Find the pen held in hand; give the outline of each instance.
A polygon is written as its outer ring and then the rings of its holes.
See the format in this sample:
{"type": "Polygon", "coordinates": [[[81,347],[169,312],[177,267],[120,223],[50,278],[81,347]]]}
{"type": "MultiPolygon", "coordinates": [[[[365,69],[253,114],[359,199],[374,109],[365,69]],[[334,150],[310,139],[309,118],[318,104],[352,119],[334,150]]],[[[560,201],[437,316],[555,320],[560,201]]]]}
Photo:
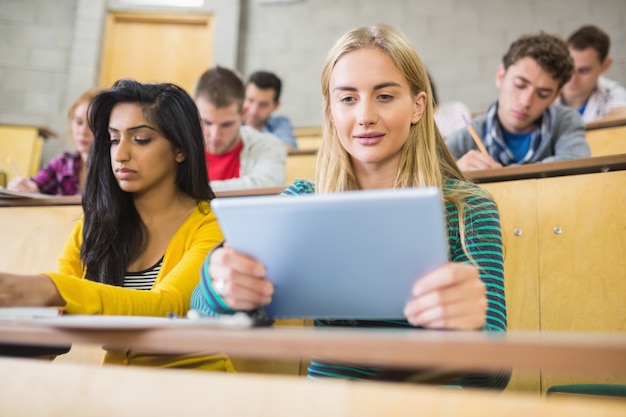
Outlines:
{"type": "Polygon", "coordinates": [[[18,169],[11,159],[12,158],[6,157],[6,162],[9,164],[13,171],[15,175],[16,176],[20,177],[21,175],[18,169]]]}
{"type": "Polygon", "coordinates": [[[484,155],[488,155],[488,153],[482,141],[478,135],[477,134],[474,128],[466,117],[463,114],[463,119],[466,124],[468,130],[474,141],[480,150],[484,155]]]}

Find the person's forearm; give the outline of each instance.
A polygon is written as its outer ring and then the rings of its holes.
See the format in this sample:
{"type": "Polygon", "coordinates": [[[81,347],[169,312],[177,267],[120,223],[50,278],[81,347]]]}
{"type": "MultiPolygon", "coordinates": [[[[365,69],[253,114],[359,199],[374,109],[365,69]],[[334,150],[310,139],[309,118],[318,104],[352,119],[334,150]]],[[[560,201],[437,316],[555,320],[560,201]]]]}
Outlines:
{"type": "Polygon", "coordinates": [[[42,274],[36,275],[23,275],[0,273],[0,306],[14,307],[23,306],[50,307],[63,307],[65,302],[54,283],[48,276],[42,274]]]}

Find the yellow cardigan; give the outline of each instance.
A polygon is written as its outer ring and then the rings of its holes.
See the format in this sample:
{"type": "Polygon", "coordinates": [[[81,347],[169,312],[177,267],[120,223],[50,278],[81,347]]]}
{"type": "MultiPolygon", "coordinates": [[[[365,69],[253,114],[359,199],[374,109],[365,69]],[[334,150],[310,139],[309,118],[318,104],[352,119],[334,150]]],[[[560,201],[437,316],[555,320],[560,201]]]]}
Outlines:
{"type": "MultiPolygon", "coordinates": [[[[84,268],[80,258],[80,249],[82,242],[83,219],[79,220],[66,244],[59,262],[58,272],[44,273],[52,279],[65,302],[64,311],[71,314],[137,315],[142,316],[166,316],[171,313],[184,317],[190,307],[190,300],[193,290],[199,281],[201,266],[209,251],[222,241],[223,237],[217,221],[208,204],[203,201],[181,226],[172,239],[165,252],[161,269],[151,290],[147,291],[131,289],[94,282],[84,279],[84,268]]],[[[163,355],[149,355],[128,350],[124,351],[108,351],[103,362],[109,363],[152,366],[196,368],[233,371],[233,367],[228,357],[221,355],[202,357],[163,355]]]]}

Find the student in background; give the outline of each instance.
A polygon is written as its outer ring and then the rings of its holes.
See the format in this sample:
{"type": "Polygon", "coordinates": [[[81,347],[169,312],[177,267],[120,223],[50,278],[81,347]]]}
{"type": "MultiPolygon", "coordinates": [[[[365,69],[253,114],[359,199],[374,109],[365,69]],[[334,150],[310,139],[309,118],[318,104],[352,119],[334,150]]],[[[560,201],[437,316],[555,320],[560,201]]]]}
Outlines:
{"type": "Polygon", "coordinates": [[[585,123],[610,119],[626,118],[626,89],[618,83],[603,76],[605,72],[609,70],[613,61],[609,55],[610,41],[609,36],[597,26],[587,25],[580,28],[570,35],[567,41],[574,64],[574,72],[572,77],[562,90],[556,102],[577,110],[581,115],[585,123]]]}
{"type": "MultiPolygon", "coordinates": [[[[395,28],[383,25],[353,29],[338,40],[327,56],[322,73],[322,92],[324,100],[324,129],[316,164],[315,183],[299,179],[283,192],[286,196],[359,190],[435,186],[443,191],[447,219],[450,262],[424,277],[417,277],[409,300],[404,307],[405,317],[394,321],[372,320],[363,321],[315,320],[315,326],[399,327],[412,328],[506,331],[506,313],[503,274],[503,260],[500,221],[496,205],[484,191],[467,181],[456,165],[434,123],[432,94],[425,68],[410,41],[395,28]]],[[[231,314],[237,311],[256,311],[272,301],[273,285],[265,275],[264,265],[224,245],[209,255],[202,269],[202,279],[192,296],[192,308],[212,314],[231,314]]],[[[309,368],[309,377],[332,377],[352,379],[397,379],[400,372],[313,361],[309,368]]],[[[461,385],[502,389],[508,383],[509,371],[468,376],[448,382],[461,385]]],[[[309,262],[318,262],[303,255],[302,268],[309,262]]]]}
{"type": "Polygon", "coordinates": [[[282,83],[279,77],[272,72],[262,71],[257,71],[250,76],[246,84],[245,91],[244,114],[244,124],[263,132],[271,133],[283,141],[289,150],[297,148],[297,143],[290,120],[284,116],[274,114],[280,105],[280,98],[282,87],[282,83]]]}
{"type": "Polygon", "coordinates": [[[253,128],[241,124],[244,117],[243,105],[245,97],[245,91],[243,83],[237,74],[230,70],[218,66],[203,73],[197,83],[195,90],[195,101],[200,115],[204,135],[206,164],[211,185],[215,191],[284,186],[286,173],[286,158],[287,152],[281,141],[273,135],[259,132],[253,128]]]}
{"type": "Polygon", "coordinates": [[[16,177],[10,181],[7,188],[14,191],[49,194],[54,195],[74,195],[81,194],[84,187],[88,169],[87,165],[89,152],[94,139],[93,134],[87,125],[87,110],[90,102],[100,90],[98,89],[90,89],[81,94],[68,110],[69,133],[76,147],[76,151],[70,151],[64,152],[49,162],[34,176],[30,178],[16,177]]]}
{"type": "Polygon", "coordinates": [[[471,123],[489,154],[480,153],[468,129],[458,131],[447,139],[446,143],[461,170],[480,170],[512,165],[566,160],[590,157],[590,149],[585,139],[584,125],[581,118],[574,110],[561,106],[551,106],[563,86],[570,78],[574,68],[566,43],[560,37],[542,33],[535,35],[524,35],[511,44],[496,72],[496,84],[499,89],[498,100],[492,104],[485,115],[473,119],[471,123]]]}
{"type": "MultiPolygon", "coordinates": [[[[132,80],[120,80],[92,100],[88,120],[95,137],[82,204],[84,215],[78,222],[64,249],[56,272],[20,276],[0,272],[0,306],[56,306],[71,314],[162,316],[173,314],[183,316],[188,312],[191,293],[199,279],[199,270],[206,255],[223,237],[208,202],[215,196],[206,180],[202,131],[194,102],[182,89],[170,84],[142,84],[132,80]]],[[[232,370],[229,359],[223,356],[197,357],[156,356],[134,351],[108,351],[104,363],[232,370]]]]}

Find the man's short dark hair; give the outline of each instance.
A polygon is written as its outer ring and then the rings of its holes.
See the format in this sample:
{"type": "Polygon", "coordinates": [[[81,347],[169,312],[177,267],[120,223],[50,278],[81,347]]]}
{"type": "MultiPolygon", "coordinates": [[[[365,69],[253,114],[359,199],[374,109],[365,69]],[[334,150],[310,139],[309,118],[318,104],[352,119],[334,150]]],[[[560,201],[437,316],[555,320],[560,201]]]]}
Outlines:
{"type": "Polygon", "coordinates": [[[250,75],[247,84],[253,83],[257,88],[264,90],[269,89],[273,89],[275,93],[274,98],[274,102],[277,103],[279,102],[282,87],[282,83],[279,77],[273,73],[268,71],[257,71],[250,75]]]}
{"type": "Polygon", "coordinates": [[[610,38],[606,33],[596,26],[592,25],[586,25],[581,27],[571,34],[567,40],[568,45],[574,50],[581,51],[588,48],[592,48],[597,51],[601,63],[604,61],[608,55],[610,46],[610,38]]]}
{"type": "Polygon", "coordinates": [[[204,72],[197,81],[194,93],[195,98],[204,98],[217,108],[222,108],[230,106],[235,102],[241,111],[245,97],[245,88],[241,79],[235,72],[220,66],[217,66],[204,72]]]}
{"type": "Polygon", "coordinates": [[[558,82],[558,89],[570,80],[574,70],[574,65],[573,60],[570,55],[567,43],[559,36],[548,34],[542,31],[538,34],[530,35],[524,35],[512,43],[502,59],[503,67],[507,69],[521,59],[529,57],[535,60],[539,66],[558,82]]]}

